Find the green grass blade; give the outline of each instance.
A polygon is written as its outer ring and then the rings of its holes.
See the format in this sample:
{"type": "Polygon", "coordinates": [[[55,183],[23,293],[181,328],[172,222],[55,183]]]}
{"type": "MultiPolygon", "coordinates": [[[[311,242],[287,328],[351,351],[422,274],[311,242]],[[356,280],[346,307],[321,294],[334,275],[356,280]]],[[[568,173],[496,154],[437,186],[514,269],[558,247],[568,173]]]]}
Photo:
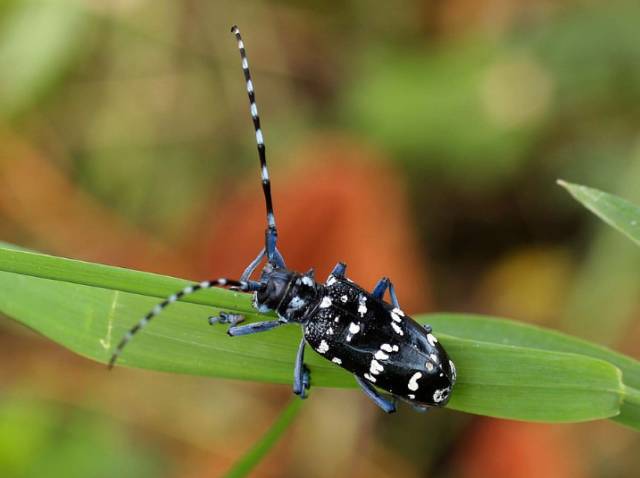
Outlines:
{"type": "MultiPolygon", "coordinates": [[[[581,352],[588,346],[567,351],[538,348],[527,340],[526,331],[521,332],[521,344],[508,343],[513,330],[508,323],[494,329],[492,341],[486,334],[469,335],[456,328],[456,320],[443,320],[435,327],[439,337],[458,366],[458,382],[449,408],[496,417],[553,422],[580,421],[617,416],[625,394],[620,370],[605,357],[587,356],[581,352]]],[[[0,248],[0,278],[0,310],[10,316],[75,352],[98,361],[106,362],[117,340],[161,298],[181,288],[186,282],[178,279],[21,251],[0,248]]],[[[296,348],[300,335],[299,326],[281,327],[268,333],[232,339],[227,336],[223,327],[209,327],[206,318],[221,309],[242,312],[251,320],[258,320],[248,295],[221,290],[209,290],[193,296],[169,308],[129,345],[122,357],[121,364],[166,371],[290,384],[296,348]]],[[[354,387],[354,380],[348,373],[314,353],[307,356],[314,386],[354,387]]],[[[555,333],[539,330],[538,336],[555,333]]]]}
{"type": "MultiPolygon", "coordinates": [[[[584,355],[607,361],[620,369],[623,375],[622,379],[631,397],[635,397],[633,390],[640,389],[640,362],[624,355],[602,346],[558,332],[527,324],[504,319],[492,318],[484,316],[461,314],[448,314],[440,313],[417,317],[422,323],[431,323],[436,330],[445,330],[456,337],[505,345],[584,355]]],[[[640,401],[628,401],[626,393],[620,414],[614,420],[640,430],[640,401]]]]}
{"type": "Polygon", "coordinates": [[[420,322],[431,324],[437,330],[445,330],[450,334],[460,338],[512,346],[585,355],[612,363],[622,371],[624,384],[640,390],[640,361],[631,358],[607,348],[563,333],[512,320],[477,315],[448,313],[425,314],[417,317],[420,322]]]}
{"type": "Polygon", "coordinates": [[[247,453],[240,458],[224,476],[226,478],[242,478],[248,475],[261,461],[270,451],[288,429],[298,415],[304,401],[295,396],[284,409],[270,428],[253,446],[247,453]]]}
{"type": "Polygon", "coordinates": [[[592,188],[559,180],[558,184],[567,189],[572,196],[578,201],[608,224],[616,229],[625,235],[640,246],[640,208],[632,203],[620,197],[592,188]]]}
{"type": "Polygon", "coordinates": [[[620,414],[610,419],[640,432],[640,390],[630,387],[626,387],[620,414]]]}

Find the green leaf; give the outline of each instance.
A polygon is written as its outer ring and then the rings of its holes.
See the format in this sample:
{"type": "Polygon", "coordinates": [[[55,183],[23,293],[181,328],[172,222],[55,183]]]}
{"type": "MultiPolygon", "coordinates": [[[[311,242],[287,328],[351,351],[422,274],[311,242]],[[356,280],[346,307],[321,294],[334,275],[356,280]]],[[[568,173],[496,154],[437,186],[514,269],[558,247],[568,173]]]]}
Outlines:
{"type": "MultiPolygon", "coordinates": [[[[593,352],[598,346],[576,341],[573,348],[557,350],[558,333],[541,330],[518,329],[510,322],[477,317],[476,332],[461,330],[459,316],[422,317],[433,321],[437,334],[458,367],[458,381],[448,408],[497,417],[552,422],[580,421],[617,416],[628,392],[618,366],[625,366],[630,377],[640,375],[638,364],[620,355],[617,367],[604,348],[600,356],[593,352]],[[550,346],[541,347],[546,340],[550,346]]],[[[0,310],[75,352],[95,360],[106,362],[119,338],[145,313],[160,300],[188,283],[179,279],[10,249],[0,249],[0,310]]],[[[206,318],[222,309],[245,314],[249,320],[265,319],[256,313],[247,294],[217,289],[201,292],[173,305],[132,341],[123,354],[121,364],[166,371],[290,384],[296,348],[300,335],[299,326],[282,327],[268,333],[232,339],[227,336],[223,327],[209,327],[206,318]]],[[[314,386],[354,387],[354,381],[350,374],[313,352],[307,356],[314,386]]],[[[638,424],[637,418],[629,415],[631,422],[638,424]]]]}
{"type": "Polygon", "coordinates": [[[506,345],[552,351],[580,354],[607,361],[619,368],[623,375],[622,379],[626,387],[620,414],[612,419],[640,430],[640,393],[635,389],[640,389],[640,362],[636,360],[602,346],[558,332],[523,323],[502,319],[494,319],[476,315],[454,314],[431,314],[417,319],[430,323],[437,330],[442,329],[457,337],[506,345]]]}
{"type": "Polygon", "coordinates": [[[242,456],[224,476],[227,478],[241,478],[247,476],[255,467],[269,452],[282,436],[289,428],[299,413],[303,401],[295,396],[289,403],[266,433],[256,442],[246,454],[242,456]]]}
{"type": "Polygon", "coordinates": [[[582,204],[608,224],[621,232],[637,244],[640,245],[640,207],[639,207],[624,199],[614,195],[589,187],[558,180],[558,184],[568,190],[576,200],[582,204]]]}

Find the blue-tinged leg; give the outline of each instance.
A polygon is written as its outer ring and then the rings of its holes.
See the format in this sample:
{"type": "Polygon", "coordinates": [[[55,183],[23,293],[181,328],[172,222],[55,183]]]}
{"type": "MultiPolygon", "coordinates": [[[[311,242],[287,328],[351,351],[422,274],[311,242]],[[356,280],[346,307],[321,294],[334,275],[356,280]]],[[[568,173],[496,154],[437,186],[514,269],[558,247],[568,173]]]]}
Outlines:
{"type": "Polygon", "coordinates": [[[263,247],[257,256],[247,267],[241,276],[241,281],[247,281],[253,273],[266,254],[266,252],[263,247]]]}
{"type": "MultiPolygon", "coordinates": [[[[396,295],[394,286],[392,282],[387,278],[381,278],[373,289],[372,296],[378,299],[382,300],[387,288],[389,289],[392,305],[397,308],[400,308],[399,302],[396,295]]],[[[427,333],[432,333],[432,327],[426,323],[423,327],[427,333]]]]}
{"type": "Polygon", "coordinates": [[[305,341],[302,337],[297,353],[294,369],[294,374],[293,393],[300,396],[303,400],[307,397],[306,390],[308,390],[310,385],[310,374],[308,369],[304,363],[304,357],[305,341]]]}
{"type": "Polygon", "coordinates": [[[399,302],[396,295],[395,289],[393,284],[389,279],[388,282],[388,286],[391,298],[392,305],[397,308],[400,308],[399,302]]]}
{"type": "Polygon", "coordinates": [[[274,224],[273,226],[270,225],[265,232],[265,253],[269,262],[273,265],[279,268],[286,268],[285,262],[282,255],[276,246],[278,234],[274,224]]]}
{"type": "Polygon", "coordinates": [[[377,405],[386,413],[394,413],[396,410],[396,406],[394,401],[383,398],[368,382],[355,375],[353,375],[365,394],[377,405]]]}
{"type": "Polygon", "coordinates": [[[244,316],[237,314],[233,314],[225,312],[220,312],[218,316],[213,316],[209,317],[209,325],[222,324],[228,324],[232,327],[237,325],[245,320],[244,316]]]}
{"type": "Polygon", "coordinates": [[[382,300],[390,282],[388,278],[384,277],[378,281],[372,292],[372,296],[377,299],[382,300]]]}
{"type": "MultiPolygon", "coordinates": [[[[310,386],[310,371],[306,365],[303,366],[304,370],[303,377],[302,381],[304,390],[309,390],[310,386]]],[[[307,396],[305,393],[305,397],[307,396]]]]}
{"type": "Polygon", "coordinates": [[[342,262],[338,262],[334,268],[333,269],[329,277],[329,278],[333,276],[334,278],[339,279],[343,279],[345,278],[346,268],[346,264],[342,262]]]}
{"type": "Polygon", "coordinates": [[[390,294],[392,305],[397,308],[400,308],[399,304],[393,283],[392,283],[388,278],[384,277],[379,280],[374,289],[372,293],[372,296],[378,299],[382,300],[387,289],[388,289],[390,294]]]}
{"type": "Polygon", "coordinates": [[[279,250],[276,247],[275,252],[274,259],[277,267],[285,269],[286,265],[283,257],[279,250]]]}
{"type": "Polygon", "coordinates": [[[233,336],[239,336],[262,332],[267,331],[286,323],[278,319],[278,320],[267,321],[257,322],[245,325],[239,326],[234,326],[230,327],[227,331],[228,335],[233,336]]]}

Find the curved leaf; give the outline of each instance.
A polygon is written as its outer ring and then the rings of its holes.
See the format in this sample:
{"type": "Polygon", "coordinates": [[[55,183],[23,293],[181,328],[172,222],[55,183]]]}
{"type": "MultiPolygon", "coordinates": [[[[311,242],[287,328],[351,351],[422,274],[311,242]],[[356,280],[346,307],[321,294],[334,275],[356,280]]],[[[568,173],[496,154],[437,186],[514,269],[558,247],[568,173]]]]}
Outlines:
{"type": "MultiPolygon", "coordinates": [[[[479,318],[474,332],[465,331],[459,315],[423,317],[433,322],[439,337],[456,363],[458,370],[458,383],[448,407],[469,412],[499,417],[552,422],[577,421],[616,416],[627,393],[619,370],[605,353],[600,356],[588,352],[599,347],[575,341],[574,348],[557,349],[540,345],[562,342],[554,331],[521,329],[506,321],[479,318]]],[[[75,352],[95,360],[106,362],[116,342],[127,329],[162,298],[184,286],[186,282],[179,279],[21,251],[0,248],[0,284],[0,310],[75,352]]],[[[122,357],[122,364],[157,370],[291,384],[293,360],[301,329],[294,326],[282,327],[268,333],[232,339],[227,336],[223,327],[209,327],[205,319],[221,309],[245,314],[250,321],[258,319],[248,295],[217,289],[202,292],[170,307],[129,345],[122,357]]],[[[348,373],[314,353],[308,353],[314,386],[353,387],[355,382],[348,373]]],[[[637,365],[628,362],[629,374],[638,373],[637,365]]]]}
{"type": "Polygon", "coordinates": [[[637,244],[640,245],[640,208],[632,203],[620,197],[589,187],[558,180],[558,184],[568,190],[575,199],[599,217],[608,224],[621,232],[637,244]]]}

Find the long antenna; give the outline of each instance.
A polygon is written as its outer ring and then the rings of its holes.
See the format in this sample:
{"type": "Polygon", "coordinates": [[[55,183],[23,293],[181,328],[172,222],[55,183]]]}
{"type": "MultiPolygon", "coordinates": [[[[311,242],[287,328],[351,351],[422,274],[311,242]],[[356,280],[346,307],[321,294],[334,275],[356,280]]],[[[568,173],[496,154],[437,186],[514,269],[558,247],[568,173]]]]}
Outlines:
{"type": "Polygon", "coordinates": [[[214,287],[233,287],[243,291],[258,290],[262,284],[251,281],[240,281],[224,278],[220,278],[214,280],[204,281],[190,285],[175,293],[169,296],[163,301],[159,303],[135,324],[122,338],[111,357],[108,365],[109,369],[113,368],[117,360],[125,347],[139,331],[145,327],[151,320],[162,312],[168,306],[186,296],[194,293],[200,290],[208,289],[214,287]]]}
{"type": "Polygon", "coordinates": [[[266,160],[266,153],[263,134],[260,125],[260,120],[256,103],[255,92],[249,67],[245,47],[238,27],[235,25],[230,29],[236,38],[242,62],[242,68],[246,82],[246,86],[250,105],[250,111],[254,126],[258,152],[261,166],[262,185],[265,199],[268,228],[266,232],[266,251],[269,262],[273,262],[276,255],[276,247],[277,233],[271,193],[271,185],[266,160]]]}

